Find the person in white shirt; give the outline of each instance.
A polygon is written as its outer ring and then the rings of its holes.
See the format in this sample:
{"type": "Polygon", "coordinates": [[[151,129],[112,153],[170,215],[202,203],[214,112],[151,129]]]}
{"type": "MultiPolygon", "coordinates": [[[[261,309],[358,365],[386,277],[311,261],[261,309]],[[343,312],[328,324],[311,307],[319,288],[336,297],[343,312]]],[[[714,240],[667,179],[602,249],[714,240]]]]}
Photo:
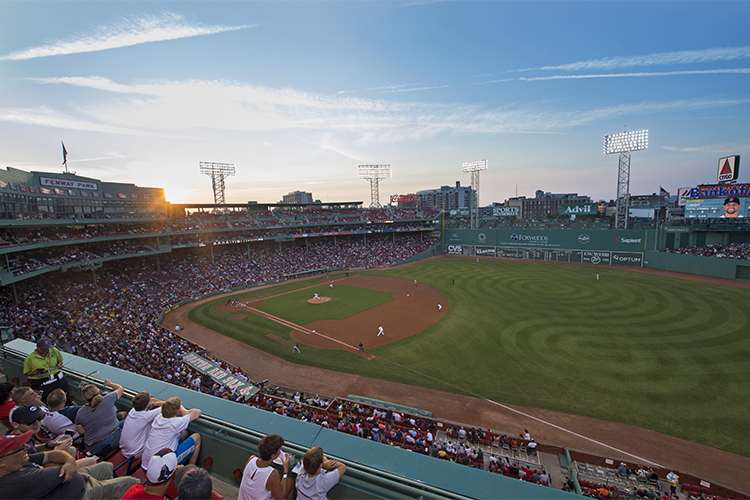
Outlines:
{"type": "Polygon", "coordinates": [[[132,401],[133,407],[129,412],[124,422],[119,444],[124,457],[127,458],[139,456],[143,453],[152,422],[155,418],[161,414],[160,406],[164,403],[161,401],[150,397],[149,392],[143,391],[133,397],[132,401]]]}
{"type": "Polygon", "coordinates": [[[73,441],[77,441],[80,437],[77,431],[74,423],[77,412],[81,406],[64,406],[67,400],[67,396],[63,389],[58,388],[51,392],[47,399],[48,412],[44,417],[41,423],[41,426],[51,438],[55,438],[69,430],[75,431],[72,437],[73,441]]]}
{"type": "Polygon", "coordinates": [[[289,455],[280,450],[284,442],[284,438],[275,434],[270,434],[262,438],[258,445],[259,458],[253,455],[249,458],[244,469],[239,491],[238,500],[281,500],[290,496],[293,489],[293,481],[289,474],[289,455]],[[284,470],[283,476],[272,466],[272,462],[278,458],[281,459],[284,470]]]}
{"type": "Polygon", "coordinates": [[[328,460],[324,455],[321,447],[315,447],[307,451],[303,459],[303,469],[296,478],[297,496],[298,500],[326,500],[328,491],[336,485],[347,469],[346,465],[335,460],[328,460]]]}
{"type": "Polygon", "coordinates": [[[161,407],[161,413],[153,420],[142,456],[142,468],[147,471],[149,462],[152,456],[164,448],[174,449],[178,459],[178,464],[186,463],[193,465],[197,462],[202,437],[197,432],[189,435],[187,428],[190,423],[200,417],[202,413],[200,409],[187,410],[182,406],[181,401],[177,396],[164,401],[161,407]]]}

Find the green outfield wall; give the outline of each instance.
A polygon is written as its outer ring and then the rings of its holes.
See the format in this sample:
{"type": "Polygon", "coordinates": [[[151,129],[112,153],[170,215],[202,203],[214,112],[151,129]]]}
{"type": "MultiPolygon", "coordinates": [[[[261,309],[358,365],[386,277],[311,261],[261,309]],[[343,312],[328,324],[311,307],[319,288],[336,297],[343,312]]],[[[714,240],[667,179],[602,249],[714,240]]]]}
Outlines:
{"type": "Polygon", "coordinates": [[[729,258],[707,257],[669,253],[656,251],[647,251],[645,256],[644,267],[707,276],[732,279],[750,280],[750,261],[729,258]]]}
{"type": "Polygon", "coordinates": [[[478,257],[492,257],[573,263],[643,267],[730,279],[750,280],[750,261],[668,253],[657,250],[716,243],[726,244],[746,241],[748,232],[704,231],[695,231],[690,228],[677,228],[665,227],[658,231],[650,230],[493,230],[452,229],[444,231],[442,237],[444,254],[478,257]]]}
{"type": "Polygon", "coordinates": [[[497,257],[573,263],[586,263],[600,265],[618,265],[642,267],[644,251],[655,246],[655,230],[612,230],[608,231],[564,230],[513,230],[501,229],[481,230],[455,229],[443,231],[443,246],[445,254],[484,257],[497,257]]]}

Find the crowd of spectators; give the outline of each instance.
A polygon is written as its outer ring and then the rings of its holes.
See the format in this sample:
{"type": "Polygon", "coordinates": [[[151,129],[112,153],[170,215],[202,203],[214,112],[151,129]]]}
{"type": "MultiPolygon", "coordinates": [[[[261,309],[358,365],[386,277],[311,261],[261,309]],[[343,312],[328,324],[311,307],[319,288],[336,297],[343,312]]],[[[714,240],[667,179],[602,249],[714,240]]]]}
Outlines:
{"type": "Polygon", "coordinates": [[[717,243],[702,246],[682,247],[677,249],[669,248],[663,250],[668,253],[714,257],[746,260],[750,260],[750,243],[734,243],[726,245],[717,243]]]}

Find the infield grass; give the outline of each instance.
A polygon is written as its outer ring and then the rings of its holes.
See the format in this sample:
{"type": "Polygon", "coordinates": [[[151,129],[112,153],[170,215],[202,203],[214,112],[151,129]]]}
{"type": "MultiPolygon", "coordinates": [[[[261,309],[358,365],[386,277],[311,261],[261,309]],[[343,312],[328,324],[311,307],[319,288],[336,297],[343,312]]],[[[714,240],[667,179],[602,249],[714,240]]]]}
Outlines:
{"type": "MultiPolygon", "coordinates": [[[[374,273],[418,281],[442,290],[451,305],[444,318],[428,329],[404,340],[369,350],[376,358],[369,361],[341,351],[328,351],[304,346],[303,356],[291,357],[291,348],[265,338],[266,331],[288,338],[288,330],[256,316],[239,322],[227,322],[207,304],[191,311],[191,320],[295,362],[512,403],[635,425],[750,457],[750,445],[744,437],[750,411],[750,291],[633,272],[618,267],[600,268],[483,259],[442,258],[374,273]]],[[[322,318],[305,318],[302,309],[291,307],[275,314],[302,324],[322,318]]],[[[309,286],[311,282],[299,282],[285,286],[309,286]]]]}

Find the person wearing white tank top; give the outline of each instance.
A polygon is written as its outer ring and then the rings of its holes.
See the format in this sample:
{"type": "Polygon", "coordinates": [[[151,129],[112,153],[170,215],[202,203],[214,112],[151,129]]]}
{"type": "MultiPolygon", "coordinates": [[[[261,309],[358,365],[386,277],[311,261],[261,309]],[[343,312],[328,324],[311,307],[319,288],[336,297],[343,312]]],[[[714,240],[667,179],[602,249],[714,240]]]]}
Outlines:
{"type": "Polygon", "coordinates": [[[280,500],[291,497],[294,483],[289,476],[289,455],[280,450],[284,442],[284,438],[275,434],[270,434],[261,439],[258,445],[259,457],[251,455],[244,469],[239,491],[238,500],[280,500]],[[283,476],[271,465],[273,461],[281,456],[284,472],[283,476]]]}

